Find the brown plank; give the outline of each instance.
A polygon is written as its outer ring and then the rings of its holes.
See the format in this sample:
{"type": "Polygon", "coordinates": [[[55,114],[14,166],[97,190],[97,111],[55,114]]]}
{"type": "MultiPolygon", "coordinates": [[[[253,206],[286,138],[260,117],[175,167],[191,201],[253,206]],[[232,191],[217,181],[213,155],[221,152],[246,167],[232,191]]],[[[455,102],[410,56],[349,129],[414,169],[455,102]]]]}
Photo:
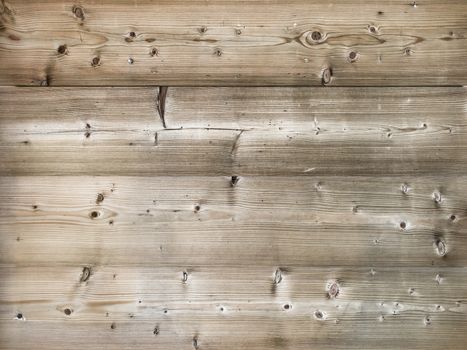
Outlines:
{"type": "Polygon", "coordinates": [[[466,92],[465,88],[378,88],[352,89],[288,88],[282,92],[276,88],[181,88],[168,90],[163,119],[159,110],[157,89],[73,89],[51,88],[39,94],[35,88],[1,88],[0,101],[5,107],[0,112],[1,133],[0,137],[0,175],[221,175],[226,176],[243,175],[464,175],[467,169],[466,154],[466,92]],[[34,104],[24,104],[30,97],[34,104]],[[209,107],[202,101],[210,101],[209,107]]]}
{"type": "Polygon", "coordinates": [[[88,85],[318,85],[325,84],[339,86],[376,85],[461,85],[467,83],[467,68],[463,63],[467,54],[466,36],[467,32],[467,5],[464,1],[450,0],[442,2],[431,0],[416,2],[401,0],[385,2],[374,0],[344,0],[320,1],[292,0],[281,2],[269,0],[242,1],[140,0],[66,2],[59,0],[33,2],[26,0],[2,1],[0,12],[0,85],[88,85]]]}
{"type": "Polygon", "coordinates": [[[344,348],[377,349],[396,349],[406,345],[416,349],[437,349],[443,344],[455,349],[460,349],[467,325],[465,301],[466,285],[464,268],[435,269],[431,268],[405,269],[381,268],[376,270],[335,268],[295,268],[282,271],[279,279],[275,270],[268,268],[247,267],[243,268],[194,267],[190,269],[144,268],[131,268],[123,266],[92,266],[89,274],[83,275],[83,267],[35,267],[21,268],[2,265],[0,275],[8,288],[0,288],[1,333],[0,347],[12,349],[42,348],[55,349],[65,345],[70,349],[81,348],[84,341],[90,347],[108,347],[125,349],[136,343],[141,348],[209,348],[244,346],[256,349],[309,348],[310,344],[319,349],[344,348]],[[38,342],[47,331],[47,342],[38,342]],[[333,284],[335,292],[328,292],[333,284]],[[397,341],[393,337],[394,332],[398,334],[397,341]]]}
{"type": "Polygon", "coordinates": [[[371,177],[219,177],[63,177],[2,177],[0,183],[0,258],[2,263],[13,263],[19,266],[40,265],[98,265],[115,264],[137,266],[188,266],[192,265],[209,266],[266,266],[272,267],[311,266],[465,266],[467,257],[466,224],[467,203],[464,195],[467,185],[467,177],[421,177],[417,178],[371,177]]]}

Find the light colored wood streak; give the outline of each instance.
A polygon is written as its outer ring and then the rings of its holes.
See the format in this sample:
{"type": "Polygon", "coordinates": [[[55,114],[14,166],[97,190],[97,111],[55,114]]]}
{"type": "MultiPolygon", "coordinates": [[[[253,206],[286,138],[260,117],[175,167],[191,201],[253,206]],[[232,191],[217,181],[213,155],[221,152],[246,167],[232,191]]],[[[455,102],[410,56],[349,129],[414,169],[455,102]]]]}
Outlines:
{"type": "Polygon", "coordinates": [[[95,265],[118,264],[145,266],[215,265],[236,266],[465,266],[467,257],[466,226],[467,203],[463,195],[467,185],[466,177],[376,177],[236,177],[61,177],[2,177],[0,183],[0,261],[24,266],[37,264],[68,265],[91,264],[95,265]],[[446,252],[437,251],[436,242],[443,241],[446,252]]]}
{"type": "Polygon", "coordinates": [[[378,88],[352,89],[288,88],[282,92],[276,88],[181,88],[168,91],[164,118],[167,128],[163,127],[160,114],[157,110],[157,89],[71,89],[51,88],[37,94],[35,88],[1,88],[0,102],[6,106],[0,113],[1,132],[0,145],[0,175],[227,175],[439,175],[463,175],[466,171],[466,88],[431,89],[427,88],[378,88]],[[31,97],[32,105],[23,103],[31,97]],[[204,101],[213,101],[209,108],[204,101]]]}
{"type": "Polygon", "coordinates": [[[290,0],[282,3],[275,1],[202,1],[180,0],[97,1],[85,0],[74,3],[55,0],[36,2],[25,0],[2,1],[0,21],[0,84],[5,85],[281,85],[322,85],[324,70],[331,72],[329,85],[461,85],[467,82],[467,70],[464,61],[467,54],[466,38],[467,34],[466,3],[458,0],[413,2],[402,0],[388,2],[361,0],[349,2],[345,0],[322,1],[290,0]]]}

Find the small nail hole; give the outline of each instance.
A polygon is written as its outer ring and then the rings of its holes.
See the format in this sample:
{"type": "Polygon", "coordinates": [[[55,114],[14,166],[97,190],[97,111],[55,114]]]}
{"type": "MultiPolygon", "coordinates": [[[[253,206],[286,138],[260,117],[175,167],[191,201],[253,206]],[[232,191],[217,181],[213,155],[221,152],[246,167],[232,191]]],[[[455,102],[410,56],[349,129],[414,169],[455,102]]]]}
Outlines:
{"type": "Polygon", "coordinates": [[[23,314],[21,313],[19,313],[16,315],[16,319],[21,320],[23,319],[23,314]]]}

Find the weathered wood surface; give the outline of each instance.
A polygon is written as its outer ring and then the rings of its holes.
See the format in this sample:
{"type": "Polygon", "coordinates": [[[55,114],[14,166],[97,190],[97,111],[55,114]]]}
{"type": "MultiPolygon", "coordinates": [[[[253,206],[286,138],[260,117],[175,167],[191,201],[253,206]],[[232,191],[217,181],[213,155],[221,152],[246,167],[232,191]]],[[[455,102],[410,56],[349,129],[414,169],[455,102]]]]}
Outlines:
{"type": "Polygon", "coordinates": [[[0,5],[0,85],[127,85],[352,85],[411,85],[465,85],[467,81],[467,41],[467,2],[458,0],[438,1],[434,0],[412,1],[344,0],[320,1],[292,0],[281,2],[264,0],[254,1],[129,0],[80,1],[76,2],[57,0],[38,1],[20,0],[1,0],[0,5]]]}
{"type": "Polygon", "coordinates": [[[0,175],[7,175],[192,175],[253,176],[260,175],[353,175],[442,176],[465,175],[467,170],[467,137],[466,89],[462,87],[442,88],[333,88],[168,88],[165,104],[157,88],[28,88],[2,87],[0,91],[0,150],[0,175]]]}
{"type": "Polygon", "coordinates": [[[141,268],[122,266],[87,266],[89,273],[83,271],[83,266],[65,267],[18,267],[0,265],[0,277],[3,282],[1,290],[0,347],[7,349],[82,349],[84,343],[90,348],[132,349],[136,347],[143,349],[217,349],[221,348],[270,349],[399,349],[403,348],[418,349],[463,349],[467,324],[465,297],[467,290],[467,275],[464,268],[407,268],[403,269],[381,268],[371,271],[365,268],[293,268],[281,271],[280,280],[275,270],[269,267],[221,268],[217,267],[180,269],[159,267],[141,268]]]}
{"type": "Polygon", "coordinates": [[[118,264],[128,266],[228,266],[324,266],[356,266],[370,268],[382,266],[420,267],[427,266],[467,266],[466,216],[467,212],[467,177],[400,178],[294,177],[236,177],[233,183],[231,177],[82,177],[3,177],[0,182],[0,262],[20,266],[37,265],[66,266],[118,264]]]}

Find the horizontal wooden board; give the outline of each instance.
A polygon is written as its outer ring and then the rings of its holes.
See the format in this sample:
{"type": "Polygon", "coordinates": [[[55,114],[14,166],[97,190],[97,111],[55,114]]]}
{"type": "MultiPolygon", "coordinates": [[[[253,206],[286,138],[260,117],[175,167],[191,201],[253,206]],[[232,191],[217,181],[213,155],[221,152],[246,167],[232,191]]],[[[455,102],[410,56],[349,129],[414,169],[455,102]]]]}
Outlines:
{"type": "Polygon", "coordinates": [[[211,177],[4,177],[0,179],[0,258],[2,263],[13,263],[19,266],[38,265],[64,266],[117,264],[135,266],[211,266],[260,266],[279,267],[302,266],[363,266],[369,269],[376,266],[465,266],[467,261],[466,219],[467,203],[464,194],[467,188],[467,177],[427,177],[423,178],[363,177],[211,177]]]}
{"type": "Polygon", "coordinates": [[[220,175],[224,176],[253,175],[392,175],[406,176],[427,175],[464,175],[467,170],[467,115],[465,110],[466,88],[367,88],[363,89],[279,88],[169,88],[164,100],[156,88],[51,88],[45,89],[4,87],[0,89],[0,126],[0,175],[220,175]]]}
{"type": "Polygon", "coordinates": [[[464,268],[447,269],[425,268],[400,270],[389,268],[374,270],[350,268],[294,268],[282,271],[279,279],[274,269],[257,267],[225,268],[218,267],[179,269],[153,267],[149,268],[130,268],[123,266],[88,266],[89,274],[83,275],[83,267],[57,268],[34,267],[20,268],[2,264],[0,268],[0,278],[4,283],[0,289],[0,322],[2,335],[0,343],[1,348],[18,349],[38,348],[33,343],[41,344],[49,350],[65,346],[69,349],[81,348],[84,341],[87,346],[125,349],[133,347],[163,349],[168,347],[216,349],[220,347],[232,348],[239,346],[256,349],[284,348],[353,349],[397,349],[401,342],[415,349],[437,349],[443,344],[457,350],[467,328],[467,318],[465,300],[467,275],[464,268]],[[335,285],[336,294],[329,298],[329,285],[335,285]],[[47,343],[40,342],[41,336],[48,331],[47,343]],[[394,333],[398,333],[398,342],[391,341],[394,333]],[[414,333],[421,336],[414,341],[414,333]]]}
{"type": "Polygon", "coordinates": [[[467,68],[464,62],[467,55],[467,3],[458,0],[438,1],[433,0],[415,1],[341,0],[323,1],[291,0],[284,2],[268,0],[243,1],[141,0],[115,0],[69,2],[61,0],[33,2],[26,0],[10,0],[0,2],[0,85],[78,86],[83,85],[282,85],[391,85],[395,86],[440,85],[461,85],[467,83],[467,68]]]}

